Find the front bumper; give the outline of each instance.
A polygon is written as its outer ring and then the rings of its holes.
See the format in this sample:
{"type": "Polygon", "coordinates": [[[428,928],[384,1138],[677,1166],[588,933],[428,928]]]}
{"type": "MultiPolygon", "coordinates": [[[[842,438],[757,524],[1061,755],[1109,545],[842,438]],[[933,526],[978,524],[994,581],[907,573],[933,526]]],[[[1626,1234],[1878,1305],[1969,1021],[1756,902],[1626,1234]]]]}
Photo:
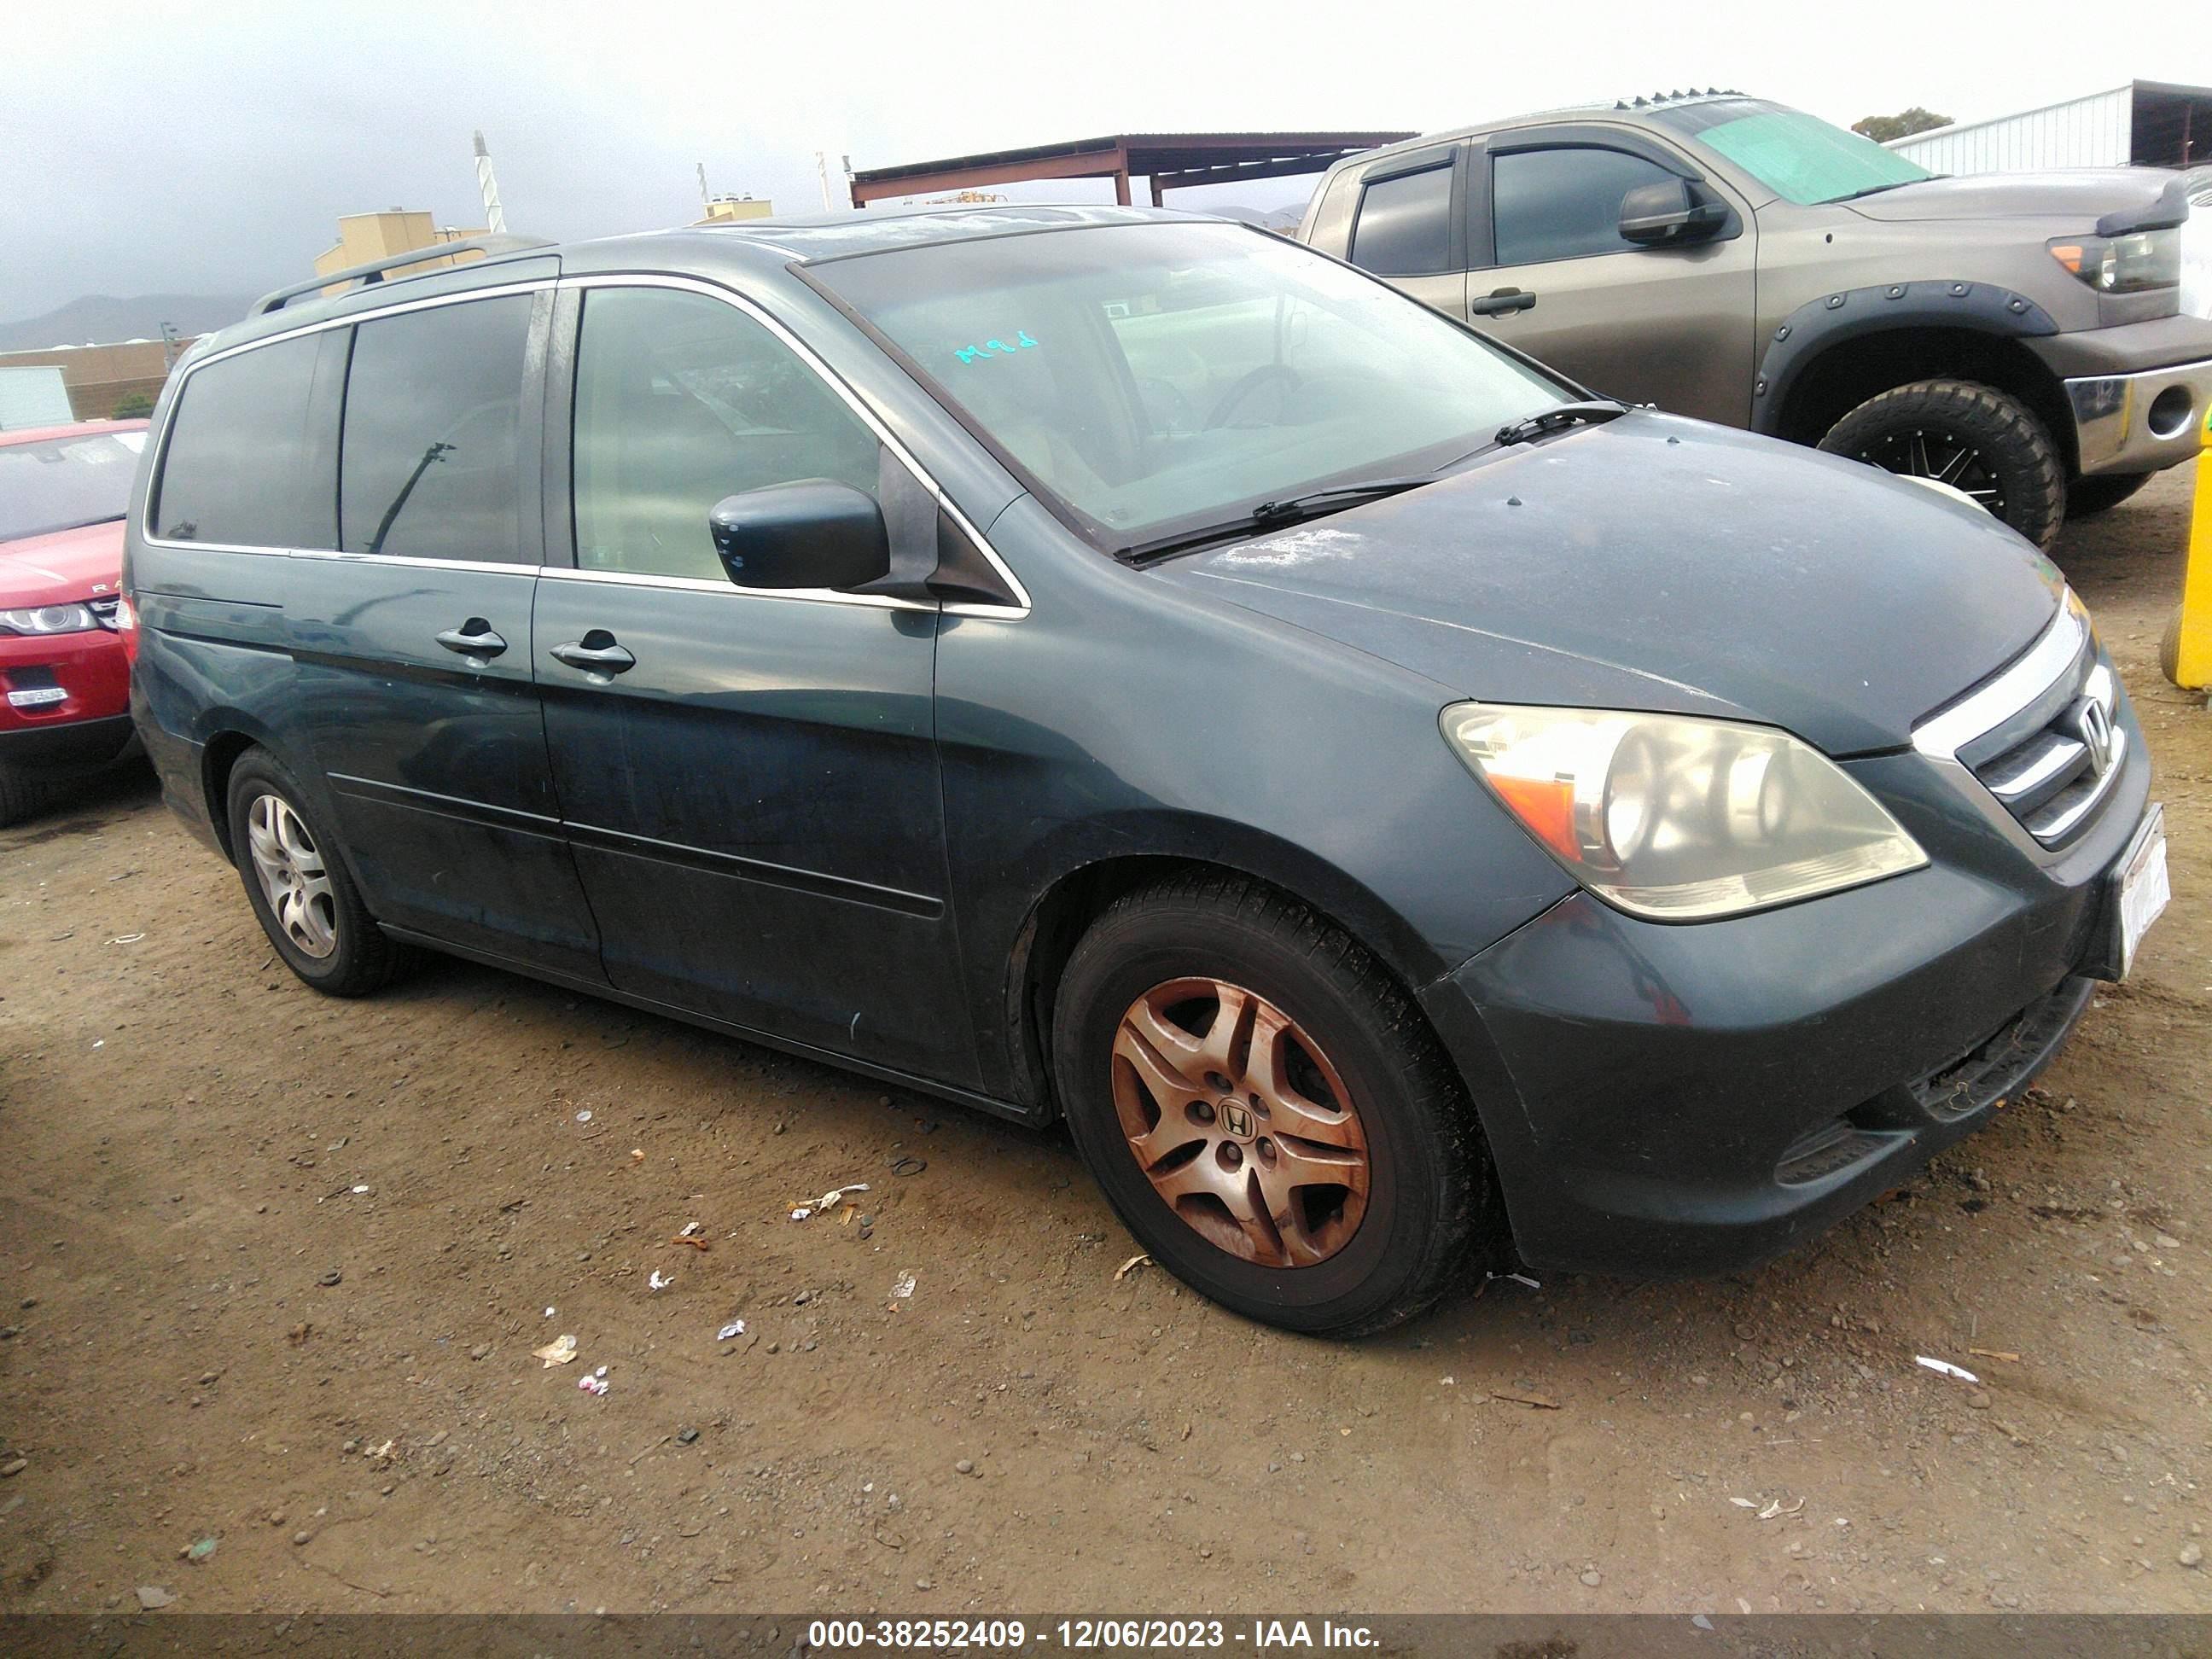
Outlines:
{"type": "Polygon", "coordinates": [[[2063,381],[2073,419],[2077,470],[2082,475],[2140,473],[2160,470],[2194,458],[2208,406],[2212,406],[2212,323],[2179,315],[2135,324],[2049,336],[2025,341],[2063,381]]]}
{"type": "Polygon", "coordinates": [[[2122,855],[2145,809],[2149,772],[2138,748],[2094,827],[2063,854],[2033,859],[2008,842],[1950,782],[1911,756],[1856,763],[1886,774],[1881,793],[1936,860],[1926,869],[1809,902],[1718,922],[1684,926],[1642,922],[1578,892],[1426,989],[1421,1000],[1478,1101],[1520,1256],[1534,1268],[1665,1277],[1735,1271],[1793,1248],[1904,1179],[1937,1152],[1980,1127],[2049,1062],[2087,1006],[2108,922],[2106,872],[2122,855]]]}
{"type": "Polygon", "coordinates": [[[76,634],[38,636],[0,635],[0,763],[51,772],[97,768],[118,757],[131,743],[128,662],[118,635],[101,629],[76,634]]]}

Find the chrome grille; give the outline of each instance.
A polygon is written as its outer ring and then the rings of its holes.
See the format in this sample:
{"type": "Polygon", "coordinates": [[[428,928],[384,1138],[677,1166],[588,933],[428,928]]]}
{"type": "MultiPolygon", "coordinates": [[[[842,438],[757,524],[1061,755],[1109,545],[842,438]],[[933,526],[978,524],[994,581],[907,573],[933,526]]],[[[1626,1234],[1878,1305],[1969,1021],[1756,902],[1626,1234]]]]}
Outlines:
{"type": "Polygon", "coordinates": [[[1914,745],[1925,754],[1961,764],[1995,802],[2045,848],[2060,847],[2087,828],[2124,767],[2129,740],[2118,719],[2118,683],[2100,653],[2085,617],[2069,592],[2057,618],[2033,645],[1994,680],[1916,727],[1914,745]]]}

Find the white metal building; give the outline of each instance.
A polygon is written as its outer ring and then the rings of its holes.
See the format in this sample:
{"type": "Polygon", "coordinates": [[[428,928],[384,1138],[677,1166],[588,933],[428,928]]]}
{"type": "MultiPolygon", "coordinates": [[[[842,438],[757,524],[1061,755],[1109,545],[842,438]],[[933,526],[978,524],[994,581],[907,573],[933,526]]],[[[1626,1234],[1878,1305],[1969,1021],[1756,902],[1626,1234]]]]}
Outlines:
{"type": "Polygon", "coordinates": [[[70,424],[75,420],[62,369],[58,367],[0,367],[0,430],[29,428],[70,424]]]}
{"type": "Polygon", "coordinates": [[[2124,86],[1990,119],[1951,125],[1895,141],[1888,146],[1931,172],[1949,174],[2081,167],[2148,166],[2180,167],[2212,161],[2212,88],[2136,80],[2124,86]]]}

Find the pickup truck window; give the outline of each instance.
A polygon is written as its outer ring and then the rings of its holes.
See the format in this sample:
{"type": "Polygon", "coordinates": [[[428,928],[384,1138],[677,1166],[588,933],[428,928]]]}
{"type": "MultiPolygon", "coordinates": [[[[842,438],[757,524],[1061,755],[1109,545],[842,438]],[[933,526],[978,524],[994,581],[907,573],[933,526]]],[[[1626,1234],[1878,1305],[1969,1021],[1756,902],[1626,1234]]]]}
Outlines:
{"type": "Polygon", "coordinates": [[[1362,194],[1351,246],[1350,262],[1383,276],[1440,274],[1449,268],[1452,167],[1448,163],[1369,184],[1362,194]]]}
{"type": "Polygon", "coordinates": [[[1585,146],[1516,150],[1493,155],[1492,191],[1497,264],[1512,265],[1632,250],[1634,246],[1620,237],[1619,228],[1623,197],[1632,189],[1673,176],[1653,162],[1620,150],[1585,146]]]}

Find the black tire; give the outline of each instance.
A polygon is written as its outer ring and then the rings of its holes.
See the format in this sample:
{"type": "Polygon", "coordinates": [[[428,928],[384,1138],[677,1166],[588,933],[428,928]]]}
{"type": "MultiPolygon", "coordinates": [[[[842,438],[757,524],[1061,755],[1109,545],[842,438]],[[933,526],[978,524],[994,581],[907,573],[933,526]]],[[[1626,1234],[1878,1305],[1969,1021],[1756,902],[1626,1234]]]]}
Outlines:
{"type": "Polygon", "coordinates": [[[48,781],[27,774],[14,767],[0,763],[0,829],[15,824],[42,809],[52,799],[56,790],[48,781]]]}
{"type": "MultiPolygon", "coordinates": [[[[1073,951],[1058,990],[1054,1027],[1054,1073],[1060,1102],[1077,1146],[1118,1214],[1152,1258],[1202,1294],[1248,1317],[1303,1334],[1345,1339],[1382,1330],[1421,1313],[1502,1232],[1485,1149],[1456,1075],[1416,1007],[1376,960],[1343,931],[1277,891],[1237,878],[1196,874],[1172,878],[1117,900],[1095,922],[1073,951]],[[1268,1238],[1315,1240],[1339,1229],[1332,1254],[1297,1265],[1242,1257],[1200,1230],[1237,1231],[1230,1212],[1210,1192],[1164,1198],[1133,1148],[1115,1101],[1123,1017],[1157,988],[1193,980],[1220,981],[1249,994],[1267,1015],[1287,1019],[1298,1048],[1276,1069],[1307,1098],[1320,1100],[1334,1069],[1364,1145],[1365,1185],[1356,1219],[1346,1226],[1346,1203],[1316,1224],[1297,1197],[1262,1220],[1275,1196],[1250,1205],[1249,1223],[1268,1238]]],[[[1269,1145],[1267,1126],[1258,1094],[1244,1095],[1249,1036],[1219,1108],[1200,1099],[1175,1109],[1253,1133],[1247,1189],[1259,1201],[1261,1161],[1287,1155],[1269,1145]]],[[[1169,1110],[1149,1091],[1136,1097],[1165,1126],[1169,1110]]],[[[1293,1158],[1330,1149],[1284,1135],[1293,1158]]],[[[1154,1169],[1189,1168],[1200,1160],[1169,1156],[1154,1169]]],[[[1206,1153],[1234,1156],[1207,1142],[1206,1153]]]]}
{"type": "Polygon", "coordinates": [[[2075,478],[2068,486],[2067,513],[2068,518],[2085,518],[2108,511],[2133,496],[2156,475],[2150,473],[2132,474],[2107,474],[2075,478]]]}
{"type": "Polygon", "coordinates": [[[266,751],[255,748],[239,758],[230,776],[227,808],[231,847],[250,904],[278,954],[302,982],[324,994],[351,998],[371,994],[386,985],[404,962],[404,951],[382,933],[362,901],[334,836],[307,807],[305,795],[289,770],[266,751]],[[330,946],[323,955],[301,942],[279,918],[256,864],[252,815],[257,804],[266,798],[280,802],[304,832],[304,845],[320,860],[319,875],[327,888],[306,907],[330,935],[330,946]]]}
{"type": "Polygon", "coordinates": [[[2055,441],[2042,422],[2018,399],[1985,386],[1961,381],[1929,380],[1886,392],[1850,410],[1819,442],[1819,448],[1908,475],[1936,477],[1964,490],[2038,546],[2048,546],[2062,524],[2067,505],[2064,471],[2055,441]]]}

